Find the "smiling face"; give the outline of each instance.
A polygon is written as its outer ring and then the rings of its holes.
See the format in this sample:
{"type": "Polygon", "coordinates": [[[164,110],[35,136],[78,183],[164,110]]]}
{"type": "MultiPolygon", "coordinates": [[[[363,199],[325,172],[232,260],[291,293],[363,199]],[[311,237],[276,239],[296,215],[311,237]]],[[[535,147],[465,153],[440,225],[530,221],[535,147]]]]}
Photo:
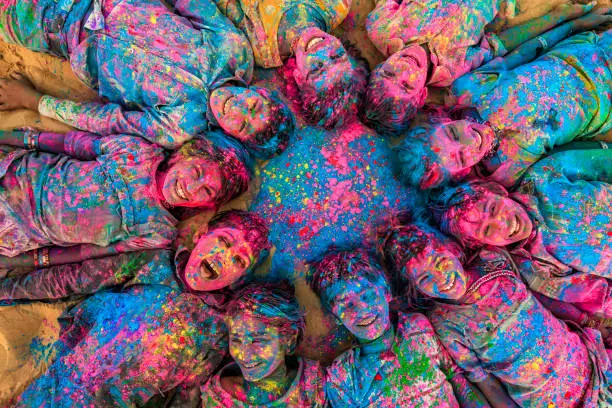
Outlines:
{"type": "Polygon", "coordinates": [[[532,231],[532,223],[526,211],[521,205],[509,198],[493,193],[487,192],[469,208],[457,222],[457,226],[462,235],[482,243],[495,246],[505,246],[519,241],[528,238],[532,231]]]}
{"type": "Polygon", "coordinates": [[[285,357],[287,350],[287,340],[281,335],[276,327],[266,324],[264,320],[249,313],[242,313],[228,319],[229,335],[229,350],[231,355],[240,368],[245,380],[253,382],[259,381],[269,376],[285,363],[285,357]]]}
{"type": "Polygon", "coordinates": [[[349,78],[353,70],[352,64],[347,53],[339,39],[317,28],[309,28],[302,33],[294,49],[296,60],[296,68],[294,75],[300,88],[304,85],[314,89],[318,92],[322,92],[332,85],[347,80],[347,75],[349,78]]]}
{"type": "Polygon", "coordinates": [[[336,285],[342,285],[340,290],[330,300],[332,312],[355,337],[362,340],[373,340],[378,338],[384,334],[390,324],[389,317],[389,309],[388,302],[390,298],[390,294],[385,288],[380,285],[376,285],[362,277],[350,282],[340,282],[336,285]]]}
{"type": "Polygon", "coordinates": [[[222,176],[218,164],[204,157],[199,156],[190,156],[175,162],[169,167],[165,174],[162,189],[162,195],[166,202],[173,206],[193,207],[208,206],[214,206],[216,198],[222,188],[222,176]]]}
{"type": "Polygon", "coordinates": [[[403,101],[409,101],[418,106],[423,106],[427,92],[426,86],[428,70],[428,62],[427,55],[423,47],[416,45],[406,48],[392,55],[373,72],[370,82],[371,86],[381,82],[386,93],[393,95],[395,99],[403,101]]]}
{"type": "Polygon", "coordinates": [[[210,97],[210,102],[211,110],[220,127],[227,133],[237,139],[243,142],[253,141],[255,135],[265,130],[271,115],[270,102],[269,100],[254,90],[246,88],[231,86],[219,88],[213,91],[210,97]]]}
{"type": "Polygon", "coordinates": [[[406,270],[419,291],[429,297],[443,299],[458,300],[464,295],[467,288],[467,278],[460,261],[454,253],[448,249],[443,247],[431,245],[427,245],[420,254],[410,260],[406,266],[406,270]]]}
{"type": "Polygon", "coordinates": [[[435,153],[439,160],[439,164],[453,176],[460,174],[478,163],[491,150],[495,140],[495,134],[493,129],[488,125],[464,119],[441,124],[436,126],[429,139],[431,144],[431,149],[435,153]]]}
{"type": "Polygon", "coordinates": [[[245,275],[250,266],[256,262],[256,255],[246,240],[243,231],[235,228],[225,227],[217,227],[199,238],[195,247],[190,256],[185,269],[185,282],[192,290],[201,291],[208,291],[220,289],[229,286],[245,275]]]}

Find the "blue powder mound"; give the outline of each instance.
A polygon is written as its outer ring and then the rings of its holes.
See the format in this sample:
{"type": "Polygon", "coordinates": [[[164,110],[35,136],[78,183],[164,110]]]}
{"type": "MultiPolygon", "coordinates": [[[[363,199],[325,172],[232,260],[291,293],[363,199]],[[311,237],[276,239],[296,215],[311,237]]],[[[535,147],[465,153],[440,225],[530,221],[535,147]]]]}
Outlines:
{"type": "Polygon", "coordinates": [[[372,241],[376,227],[397,211],[416,208],[424,203],[416,191],[403,185],[394,177],[391,162],[392,153],[385,140],[373,131],[358,122],[341,130],[329,131],[318,128],[308,127],[300,128],[284,154],[271,160],[261,172],[261,188],[250,209],[265,218],[271,227],[270,240],[276,247],[270,276],[274,278],[295,278],[303,262],[320,258],[329,247],[347,247],[365,244],[372,241]]]}

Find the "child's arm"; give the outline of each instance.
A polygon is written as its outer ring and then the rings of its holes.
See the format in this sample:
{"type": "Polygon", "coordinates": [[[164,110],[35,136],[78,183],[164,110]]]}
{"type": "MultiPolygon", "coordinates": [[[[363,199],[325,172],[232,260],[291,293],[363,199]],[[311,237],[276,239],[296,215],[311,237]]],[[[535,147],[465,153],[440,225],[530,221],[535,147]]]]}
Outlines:
{"type": "Polygon", "coordinates": [[[92,160],[96,158],[98,154],[97,142],[100,140],[101,136],[85,132],[76,131],[65,134],[33,131],[29,130],[15,130],[13,131],[0,131],[0,144],[24,148],[35,149],[52,153],[65,154],[83,160],[92,160]]]}
{"type": "MultiPolygon", "coordinates": [[[[43,95],[37,108],[40,114],[85,131],[95,132],[103,135],[120,134],[126,134],[140,136],[151,142],[156,143],[168,149],[174,149],[179,147],[187,141],[192,139],[192,135],[178,126],[178,122],[185,109],[171,106],[144,107],[140,110],[130,110],[118,104],[113,103],[87,102],[80,102],[52,97],[48,95],[43,95]]],[[[205,124],[205,117],[201,120],[205,124]]]]}
{"type": "Polygon", "coordinates": [[[47,247],[29,251],[13,257],[0,256],[0,268],[35,268],[73,263],[81,262],[87,259],[98,258],[117,254],[121,252],[131,252],[124,250],[122,243],[119,243],[103,247],[91,244],[84,244],[67,247],[47,247]],[[40,259],[48,257],[48,259],[40,259]]]}
{"type": "Polygon", "coordinates": [[[493,376],[488,374],[483,381],[476,383],[477,386],[493,408],[514,408],[518,406],[508,394],[503,385],[493,376]]]}
{"type": "Polygon", "coordinates": [[[86,260],[124,253],[132,252],[142,250],[168,247],[172,243],[173,236],[166,236],[158,234],[151,234],[153,235],[142,237],[135,237],[105,246],[100,246],[92,244],[82,244],[66,247],[51,247],[41,248],[23,253],[13,257],[0,256],[0,268],[35,268],[81,262],[86,260]]]}
{"type": "MultiPolygon", "coordinates": [[[[452,386],[454,394],[462,408],[473,408],[490,407],[486,399],[482,394],[466,377],[440,339],[436,334],[435,339],[440,350],[440,368],[445,374],[452,386]]],[[[455,352],[460,348],[454,347],[455,352]]],[[[455,343],[456,347],[459,344],[455,343]]]]}
{"type": "Polygon", "coordinates": [[[462,408],[472,408],[491,407],[484,395],[480,392],[476,386],[467,380],[463,374],[458,374],[449,380],[453,388],[454,394],[462,408]]]}
{"type": "Polygon", "coordinates": [[[554,299],[548,297],[533,290],[533,295],[538,299],[543,306],[559,319],[575,322],[580,325],[588,318],[587,314],[571,304],[554,299]]]}
{"type": "Polygon", "coordinates": [[[540,17],[529,20],[522,24],[517,25],[502,32],[497,35],[507,51],[512,51],[529,40],[553,28],[563,22],[575,19],[589,13],[595,5],[595,3],[590,3],[585,5],[575,4],[563,4],[555,8],[547,14],[540,17]]]}
{"type": "Polygon", "coordinates": [[[535,164],[526,173],[542,180],[546,180],[549,184],[565,182],[567,184],[576,182],[581,180],[592,182],[597,181],[612,184],[612,166],[609,165],[612,161],[612,151],[608,148],[598,148],[594,149],[589,149],[567,150],[552,154],[542,159],[535,164]]]}
{"type": "Polygon", "coordinates": [[[519,45],[515,50],[504,57],[496,58],[472,72],[496,70],[502,65],[506,70],[510,70],[533,60],[545,51],[551,48],[556,44],[573,34],[592,29],[612,21],[611,8],[601,8],[590,13],[585,16],[566,23],[533,38],[519,45]]]}
{"type": "Polygon", "coordinates": [[[75,295],[82,295],[91,294],[103,289],[124,284],[135,277],[139,271],[154,255],[154,251],[144,251],[139,253],[123,254],[96,259],[86,260],[81,263],[74,263],[63,265],[59,265],[37,270],[14,277],[6,277],[0,281],[0,300],[45,300],[60,299],[75,295]]]}
{"type": "MultiPolygon", "coordinates": [[[[178,106],[165,105],[150,107],[144,107],[140,110],[131,110],[117,103],[87,102],[80,102],[43,95],[36,91],[31,83],[18,75],[6,80],[0,80],[0,110],[23,108],[39,112],[41,115],[52,118],[81,130],[98,133],[102,135],[125,134],[143,137],[153,143],[157,143],[166,148],[170,149],[177,148],[187,141],[192,139],[193,134],[206,127],[207,119],[202,115],[198,116],[201,120],[197,123],[191,123],[191,129],[189,133],[178,124],[187,112],[203,108],[194,101],[185,102],[178,106]]],[[[228,28],[231,23],[227,21],[228,28]]]]}

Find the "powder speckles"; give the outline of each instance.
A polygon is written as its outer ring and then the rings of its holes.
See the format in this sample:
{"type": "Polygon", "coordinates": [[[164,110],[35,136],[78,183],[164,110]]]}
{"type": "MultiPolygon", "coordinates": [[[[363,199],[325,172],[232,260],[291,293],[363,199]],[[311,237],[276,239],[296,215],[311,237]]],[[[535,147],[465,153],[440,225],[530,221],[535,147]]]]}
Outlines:
{"type": "Polygon", "coordinates": [[[416,198],[413,191],[401,185],[393,176],[390,164],[390,151],[384,140],[359,123],[355,123],[341,130],[333,132],[307,126],[298,130],[296,138],[282,157],[271,160],[262,171],[261,189],[251,208],[265,218],[271,225],[270,241],[278,248],[273,261],[273,270],[287,269],[292,270],[291,266],[320,255],[331,245],[340,246],[364,242],[377,224],[393,211],[412,207],[416,198]]]}
{"type": "Polygon", "coordinates": [[[35,364],[35,365],[39,365],[44,364],[50,361],[55,350],[56,343],[42,337],[33,337],[30,346],[30,351],[35,364]]]}

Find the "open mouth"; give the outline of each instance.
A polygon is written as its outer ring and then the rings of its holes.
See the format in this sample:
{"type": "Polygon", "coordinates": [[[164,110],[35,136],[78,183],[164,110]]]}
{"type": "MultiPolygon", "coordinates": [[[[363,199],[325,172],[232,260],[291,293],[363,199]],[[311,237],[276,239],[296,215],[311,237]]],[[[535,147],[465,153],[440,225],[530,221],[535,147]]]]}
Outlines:
{"type": "Polygon", "coordinates": [[[511,221],[511,224],[509,230],[510,231],[509,235],[510,239],[520,232],[521,228],[521,223],[519,218],[517,214],[515,214],[511,221]]]}
{"type": "Polygon", "coordinates": [[[455,284],[457,277],[456,273],[455,275],[454,273],[451,277],[450,281],[444,286],[443,286],[438,289],[442,292],[446,292],[453,288],[455,284]]]}
{"type": "Polygon", "coordinates": [[[251,369],[256,367],[261,364],[257,362],[255,363],[244,363],[240,364],[245,368],[248,369],[251,369]]]}
{"type": "Polygon", "coordinates": [[[308,41],[305,47],[305,52],[309,52],[314,47],[318,44],[324,41],[324,38],[322,37],[317,37],[315,36],[308,41]]]}
{"type": "Polygon", "coordinates": [[[375,315],[372,316],[363,320],[359,323],[356,325],[360,327],[365,327],[371,325],[375,320],[376,322],[377,316],[375,315]]]}
{"type": "Polygon", "coordinates": [[[177,196],[183,200],[187,201],[188,199],[187,195],[182,185],[177,181],[175,185],[175,191],[177,196]]]}
{"type": "Polygon", "coordinates": [[[201,265],[204,267],[203,273],[204,277],[205,278],[209,280],[213,280],[218,278],[219,274],[215,269],[207,260],[203,260],[201,265]]]}
{"type": "Polygon", "coordinates": [[[475,137],[476,143],[478,150],[480,150],[483,144],[484,139],[482,133],[477,128],[473,128],[473,129],[475,133],[475,137]]]}
{"type": "Polygon", "coordinates": [[[229,95],[227,99],[225,100],[223,104],[222,111],[224,115],[227,113],[227,109],[229,104],[228,103],[233,97],[234,99],[234,95],[229,95]]]}

